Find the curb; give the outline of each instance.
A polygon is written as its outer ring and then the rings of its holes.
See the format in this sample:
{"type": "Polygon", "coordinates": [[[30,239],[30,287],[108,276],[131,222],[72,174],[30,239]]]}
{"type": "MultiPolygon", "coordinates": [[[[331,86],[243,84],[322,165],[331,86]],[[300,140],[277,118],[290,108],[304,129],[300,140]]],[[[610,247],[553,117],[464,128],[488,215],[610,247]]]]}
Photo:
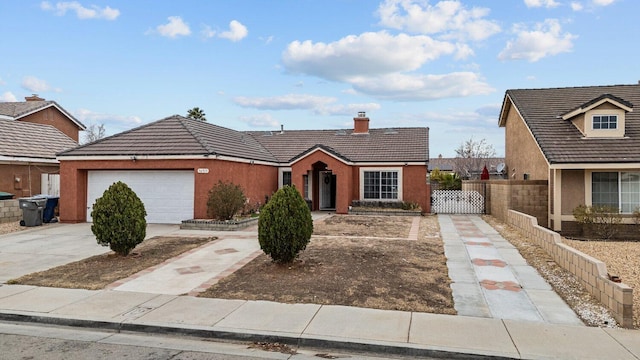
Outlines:
{"type": "Polygon", "coordinates": [[[515,358],[490,355],[465,353],[442,349],[423,347],[418,345],[408,344],[401,346],[393,343],[358,341],[316,338],[308,335],[292,336],[246,331],[234,331],[162,325],[140,324],[129,323],[54,317],[30,314],[0,312],[0,321],[32,323],[91,329],[97,329],[112,330],[118,332],[134,332],[148,334],[155,334],[178,335],[208,339],[215,339],[231,341],[254,342],[276,342],[292,346],[316,348],[320,348],[389,355],[454,359],[513,359],[515,358]]]}

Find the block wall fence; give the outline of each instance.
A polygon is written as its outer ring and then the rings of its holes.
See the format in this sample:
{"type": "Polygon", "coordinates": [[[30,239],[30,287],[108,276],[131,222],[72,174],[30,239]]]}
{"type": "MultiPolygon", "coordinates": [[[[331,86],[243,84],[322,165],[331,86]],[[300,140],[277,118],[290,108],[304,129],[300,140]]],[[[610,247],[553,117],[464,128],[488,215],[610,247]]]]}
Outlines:
{"type": "Polygon", "coordinates": [[[622,327],[633,328],[633,289],[624,283],[617,283],[610,280],[607,271],[606,264],[563,243],[560,235],[546,228],[539,226],[536,217],[509,209],[507,223],[519,229],[524,235],[546,251],[556,263],[576,276],[582,283],[586,290],[604,305],[611,310],[616,320],[622,327]]]}
{"type": "Polygon", "coordinates": [[[8,222],[17,221],[22,219],[22,212],[20,208],[18,199],[12,199],[8,200],[0,200],[0,223],[4,223],[8,222]]]}

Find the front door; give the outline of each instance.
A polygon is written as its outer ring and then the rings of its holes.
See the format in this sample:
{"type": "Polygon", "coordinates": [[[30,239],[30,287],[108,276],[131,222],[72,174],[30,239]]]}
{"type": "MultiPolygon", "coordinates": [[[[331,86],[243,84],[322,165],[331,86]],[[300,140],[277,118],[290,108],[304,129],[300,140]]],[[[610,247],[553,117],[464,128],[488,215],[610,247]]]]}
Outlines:
{"type": "Polygon", "coordinates": [[[336,188],[336,176],[331,173],[331,171],[322,171],[319,173],[320,195],[320,210],[335,210],[336,188]]]}

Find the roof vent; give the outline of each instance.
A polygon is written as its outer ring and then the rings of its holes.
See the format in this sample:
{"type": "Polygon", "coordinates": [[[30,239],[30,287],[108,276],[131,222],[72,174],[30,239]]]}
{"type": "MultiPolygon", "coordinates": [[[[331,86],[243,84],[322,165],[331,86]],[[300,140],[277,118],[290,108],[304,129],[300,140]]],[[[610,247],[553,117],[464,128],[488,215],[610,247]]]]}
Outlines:
{"type": "Polygon", "coordinates": [[[358,112],[358,118],[366,118],[366,112],[362,111],[360,112],[358,112]]]}
{"type": "Polygon", "coordinates": [[[344,129],[340,129],[336,131],[336,135],[347,135],[347,133],[344,129]]]}
{"type": "Polygon", "coordinates": [[[388,128],[384,130],[384,134],[396,134],[399,132],[396,129],[392,128],[388,128]]]}
{"type": "Polygon", "coordinates": [[[263,136],[271,136],[274,134],[270,131],[265,131],[264,133],[263,131],[263,136]]]}

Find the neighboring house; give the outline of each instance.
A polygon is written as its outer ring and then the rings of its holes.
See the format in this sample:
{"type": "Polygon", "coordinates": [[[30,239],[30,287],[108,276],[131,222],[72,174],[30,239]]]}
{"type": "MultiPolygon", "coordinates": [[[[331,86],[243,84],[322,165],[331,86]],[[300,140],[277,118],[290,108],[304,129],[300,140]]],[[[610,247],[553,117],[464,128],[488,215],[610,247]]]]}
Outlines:
{"type": "Polygon", "coordinates": [[[369,129],[369,120],[364,113],[359,113],[354,122],[354,129],[322,130],[287,130],[260,132],[241,132],[176,115],[58,154],[61,165],[61,196],[66,199],[60,210],[61,222],[89,222],[92,205],[113,182],[120,180],[131,186],[145,203],[148,222],[177,223],[183,220],[207,217],[206,204],[209,190],[219,181],[230,181],[241,186],[251,204],[263,204],[278,188],[288,184],[294,185],[311,204],[313,210],[330,210],[346,214],[353,200],[378,201],[403,201],[420,203],[424,211],[429,212],[429,188],[426,182],[428,158],[428,128],[369,129]]]}
{"type": "MultiPolygon", "coordinates": [[[[548,180],[549,199],[549,223],[545,225],[554,230],[569,234],[578,230],[571,211],[579,205],[609,205],[619,208],[622,215],[630,215],[640,204],[640,114],[634,110],[634,104],[640,104],[640,85],[614,85],[564,88],[507,90],[499,119],[499,126],[505,128],[506,165],[510,180],[548,180]]],[[[631,222],[630,216],[625,220],[631,222]]]]}
{"type": "Polygon", "coordinates": [[[79,131],[84,130],[86,127],[79,121],[54,101],[46,101],[34,94],[33,96],[25,97],[25,102],[0,102],[0,119],[19,121],[45,125],[51,125],[59,130],[77,143],[79,142],[79,131]]]}
{"type": "Polygon", "coordinates": [[[12,120],[0,120],[0,191],[13,194],[17,197],[27,197],[37,194],[44,193],[41,182],[42,174],[59,174],[59,165],[55,153],[78,146],[76,142],[53,126],[36,124],[12,120]]]}
{"type": "Polygon", "coordinates": [[[452,173],[456,172],[457,165],[459,161],[465,161],[478,164],[479,168],[473,170],[467,175],[464,177],[473,180],[479,179],[485,165],[489,172],[491,179],[500,179],[504,177],[503,173],[505,168],[504,164],[506,159],[502,158],[496,157],[477,159],[445,158],[440,156],[437,158],[430,158],[429,163],[429,173],[430,173],[437,168],[441,172],[448,173],[452,173]]]}

